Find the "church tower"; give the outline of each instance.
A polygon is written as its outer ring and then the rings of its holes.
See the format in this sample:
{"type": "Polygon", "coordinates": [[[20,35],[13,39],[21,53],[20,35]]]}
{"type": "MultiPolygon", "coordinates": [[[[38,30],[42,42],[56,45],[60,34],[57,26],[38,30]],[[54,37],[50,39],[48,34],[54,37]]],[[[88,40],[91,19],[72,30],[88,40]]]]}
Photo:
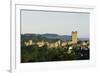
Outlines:
{"type": "Polygon", "coordinates": [[[77,39],[77,31],[72,31],[72,43],[75,44],[76,44],[78,40],[77,39]]]}

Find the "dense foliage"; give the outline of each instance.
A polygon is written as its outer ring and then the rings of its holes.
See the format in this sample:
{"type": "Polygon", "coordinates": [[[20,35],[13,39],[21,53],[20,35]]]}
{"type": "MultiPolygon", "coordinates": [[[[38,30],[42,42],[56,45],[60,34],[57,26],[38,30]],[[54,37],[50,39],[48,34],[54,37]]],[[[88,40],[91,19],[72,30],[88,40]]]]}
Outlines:
{"type": "Polygon", "coordinates": [[[22,45],[24,46],[21,46],[21,61],[22,63],[29,62],[38,62],[53,61],[62,61],[67,60],[65,61],[70,60],[82,60],[89,59],[89,49],[87,50],[83,50],[78,47],[76,47],[70,50],[72,51],[69,53],[69,49],[67,48],[47,48],[47,47],[45,44],[44,46],[40,48],[36,45],[26,46],[22,45]]]}

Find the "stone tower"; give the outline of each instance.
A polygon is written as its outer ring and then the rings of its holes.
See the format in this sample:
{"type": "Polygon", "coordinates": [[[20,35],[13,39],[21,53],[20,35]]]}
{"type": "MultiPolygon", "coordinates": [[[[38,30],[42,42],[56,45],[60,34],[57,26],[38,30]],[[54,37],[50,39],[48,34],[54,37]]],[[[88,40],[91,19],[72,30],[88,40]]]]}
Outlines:
{"type": "Polygon", "coordinates": [[[77,39],[77,31],[72,31],[72,43],[75,44],[76,44],[78,40],[77,39]]]}

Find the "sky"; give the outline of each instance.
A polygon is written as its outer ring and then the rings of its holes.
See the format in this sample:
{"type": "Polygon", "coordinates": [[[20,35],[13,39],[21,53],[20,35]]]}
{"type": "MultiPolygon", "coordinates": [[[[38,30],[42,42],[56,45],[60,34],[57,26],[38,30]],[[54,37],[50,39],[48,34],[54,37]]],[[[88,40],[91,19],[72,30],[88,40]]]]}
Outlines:
{"type": "Polygon", "coordinates": [[[34,11],[30,10],[21,10],[21,32],[22,34],[29,33],[42,34],[49,33],[63,35],[71,35],[72,30],[73,31],[77,31],[78,33],[78,37],[89,37],[89,27],[90,17],[89,13],[84,13],[68,12],[61,12],[45,11],[36,11],[32,10],[34,11]]]}

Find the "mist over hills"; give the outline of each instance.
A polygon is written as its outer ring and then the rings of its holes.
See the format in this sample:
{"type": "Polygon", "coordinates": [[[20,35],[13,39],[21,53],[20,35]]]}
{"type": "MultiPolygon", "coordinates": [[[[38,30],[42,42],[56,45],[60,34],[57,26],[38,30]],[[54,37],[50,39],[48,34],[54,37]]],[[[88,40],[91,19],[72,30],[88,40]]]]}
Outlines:
{"type": "MultiPolygon", "coordinates": [[[[51,40],[59,40],[66,41],[71,40],[71,35],[64,35],[52,34],[46,33],[44,34],[21,34],[21,40],[30,40],[30,39],[35,41],[38,40],[50,41],[51,40]]],[[[89,38],[77,38],[80,40],[89,40],[89,38]]]]}

